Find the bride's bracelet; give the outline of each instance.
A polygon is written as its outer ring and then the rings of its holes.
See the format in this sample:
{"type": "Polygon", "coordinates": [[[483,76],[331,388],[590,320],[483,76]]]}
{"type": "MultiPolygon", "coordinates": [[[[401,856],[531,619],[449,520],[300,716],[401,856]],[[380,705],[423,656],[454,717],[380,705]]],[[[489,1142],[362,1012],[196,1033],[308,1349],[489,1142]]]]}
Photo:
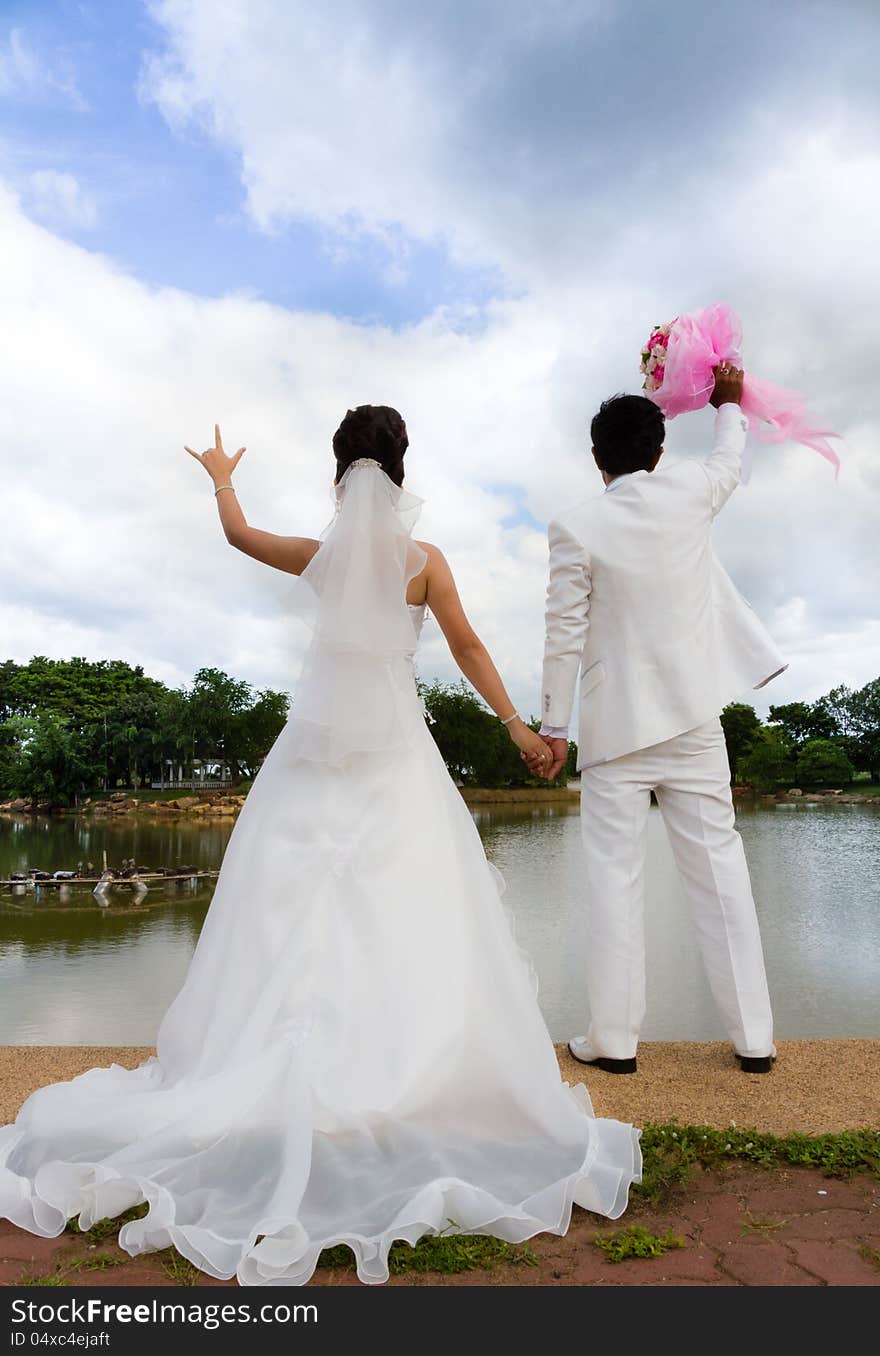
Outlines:
{"type": "Polygon", "coordinates": [[[503,725],[507,726],[515,720],[519,718],[519,713],[515,711],[512,715],[505,719],[502,719],[501,722],[503,725]]]}
{"type": "Polygon", "coordinates": [[[222,490],[229,489],[234,490],[234,486],[230,483],[228,484],[222,485],[216,488],[214,492],[216,496],[222,490]]]}

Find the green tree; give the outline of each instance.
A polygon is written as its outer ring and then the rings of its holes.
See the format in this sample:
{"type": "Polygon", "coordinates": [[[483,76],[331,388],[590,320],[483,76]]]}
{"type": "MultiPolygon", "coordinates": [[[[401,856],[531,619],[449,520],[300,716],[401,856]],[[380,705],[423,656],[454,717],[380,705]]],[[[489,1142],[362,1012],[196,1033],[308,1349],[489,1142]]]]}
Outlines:
{"type": "Polygon", "coordinates": [[[739,779],[759,791],[771,792],[784,785],[789,786],[794,782],[795,765],[792,751],[788,743],[778,731],[771,727],[760,727],[756,732],[747,751],[739,760],[739,779]]]}
{"type": "Polygon", "coordinates": [[[835,741],[824,739],[815,739],[807,742],[798,752],[796,766],[796,775],[798,783],[802,786],[812,787],[845,785],[852,781],[854,774],[854,768],[844,749],[835,741]]]}
{"type": "Polygon", "coordinates": [[[872,782],[880,781],[880,678],[876,678],[852,695],[849,703],[852,726],[851,734],[847,751],[856,769],[870,773],[872,782]]]}
{"type": "Polygon", "coordinates": [[[740,764],[742,759],[750,750],[761,727],[761,723],[754,708],[748,704],[734,703],[725,707],[721,713],[721,722],[725,738],[731,774],[731,782],[735,783],[741,775],[740,764]]]}
{"type": "Polygon", "coordinates": [[[20,754],[14,773],[11,795],[31,797],[32,802],[44,801],[51,806],[67,806],[76,801],[78,794],[93,785],[100,773],[81,734],[72,728],[70,722],[56,712],[49,710],[30,716],[13,717],[7,724],[17,728],[20,754]]]}
{"type": "Polygon", "coordinates": [[[258,693],[257,699],[240,714],[236,740],[237,756],[248,778],[255,776],[262,761],[282,730],[287,719],[290,703],[287,693],[267,689],[258,693]]]}
{"type": "Polygon", "coordinates": [[[18,783],[23,754],[21,743],[19,726],[21,718],[13,717],[5,720],[0,725],[0,799],[11,798],[15,793],[14,788],[18,783]]]}
{"type": "Polygon", "coordinates": [[[187,712],[191,738],[191,749],[187,750],[187,762],[195,757],[214,758],[228,764],[235,780],[240,777],[243,758],[241,716],[253,703],[252,690],[246,682],[231,677],[219,669],[204,666],[196,672],[188,697],[187,712]]]}
{"type": "Polygon", "coordinates": [[[289,703],[288,695],[267,690],[255,696],[248,684],[206,667],[197,671],[190,691],[170,688],[123,661],[52,660],[38,655],[22,666],[10,660],[0,662],[0,795],[30,794],[14,786],[34,786],[40,779],[34,759],[49,738],[50,725],[45,725],[44,737],[35,734],[43,717],[59,716],[71,742],[71,755],[88,778],[87,788],[138,785],[165,777],[169,759],[189,770],[194,757],[215,757],[228,763],[236,777],[244,770],[252,777],[283,726],[289,703]]]}
{"type": "MultiPolygon", "coordinates": [[[[452,776],[464,785],[486,787],[547,786],[541,779],[533,778],[502,723],[487,710],[465,681],[461,680],[456,684],[420,684],[420,693],[430,716],[429,729],[452,776]]],[[[532,728],[538,729],[537,722],[532,722],[532,728]]]]}
{"type": "Polygon", "coordinates": [[[182,689],[166,689],[157,694],[157,723],[152,733],[151,772],[150,780],[165,780],[168,771],[167,760],[181,761],[192,752],[192,735],[189,723],[189,713],[187,695],[182,689]]]}
{"type": "Polygon", "coordinates": [[[89,661],[81,656],[67,660],[53,660],[43,656],[34,656],[27,665],[18,666],[17,672],[7,677],[7,704],[11,698],[14,710],[22,714],[35,711],[53,710],[65,716],[75,729],[101,716],[126,694],[137,688],[144,680],[143,668],[131,666],[124,661],[89,661]]]}
{"type": "Polygon", "coordinates": [[[5,721],[18,711],[18,682],[19,666],[12,660],[0,661],[0,720],[5,721]]]}
{"type": "Polygon", "coordinates": [[[451,775],[464,785],[479,785],[479,751],[488,735],[488,714],[465,681],[461,680],[455,684],[434,683],[420,686],[420,694],[429,714],[429,729],[451,775]]]}
{"type": "Polygon", "coordinates": [[[119,782],[136,787],[149,778],[152,767],[156,733],[164,686],[154,680],[141,676],[136,685],[120,692],[98,721],[87,727],[92,744],[99,742],[107,769],[109,786],[117,786],[119,782]]]}
{"type": "Polygon", "coordinates": [[[833,722],[835,740],[844,750],[849,758],[854,761],[859,730],[854,701],[855,693],[845,685],[840,685],[814,703],[816,707],[826,711],[833,722]]]}
{"type": "Polygon", "coordinates": [[[811,704],[796,702],[770,707],[768,719],[768,723],[779,726],[783,736],[795,750],[812,738],[834,738],[839,732],[837,721],[833,712],[820,701],[811,704]]]}

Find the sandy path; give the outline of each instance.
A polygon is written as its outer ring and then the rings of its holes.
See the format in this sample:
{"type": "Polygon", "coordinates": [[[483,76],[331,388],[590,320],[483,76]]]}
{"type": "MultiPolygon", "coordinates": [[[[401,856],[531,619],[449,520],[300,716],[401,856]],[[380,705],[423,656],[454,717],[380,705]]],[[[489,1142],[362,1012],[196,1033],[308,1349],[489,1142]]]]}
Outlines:
{"type": "MultiPolygon", "coordinates": [[[[880,1040],[780,1041],[778,1062],[770,1075],[743,1075],[726,1044],[646,1042],[639,1049],[639,1072],[632,1076],[615,1076],[577,1064],[563,1046],[557,1047],[563,1078],[587,1083],[597,1114],[639,1124],[676,1119],[684,1123],[701,1123],[723,1128],[730,1124],[781,1134],[797,1131],[814,1134],[880,1125],[880,1040]]],[[[50,1082],[69,1079],[91,1067],[115,1062],[131,1068],[154,1052],[145,1048],[0,1046],[0,1125],[12,1121],[22,1101],[35,1089],[50,1082]]]]}

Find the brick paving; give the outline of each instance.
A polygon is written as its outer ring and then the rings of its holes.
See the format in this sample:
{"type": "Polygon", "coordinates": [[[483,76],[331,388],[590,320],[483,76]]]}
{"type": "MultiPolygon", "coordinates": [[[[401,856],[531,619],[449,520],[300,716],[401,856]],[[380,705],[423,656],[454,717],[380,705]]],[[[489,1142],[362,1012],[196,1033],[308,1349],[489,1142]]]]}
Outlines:
{"type": "MultiPolygon", "coordinates": [[[[658,1207],[634,1199],[624,1218],[611,1224],[576,1208],[567,1237],[538,1236],[528,1244],[538,1258],[537,1265],[504,1264],[453,1275],[410,1273],[392,1276],[388,1285],[747,1286],[880,1286],[880,1179],[866,1174],[837,1179],[810,1168],[771,1169],[736,1164],[718,1173],[697,1172],[658,1207]],[[657,1257],[612,1263],[592,1240],[634,1223],[661,1237],[671,1232],[683,1239],[684,1246],[657,1257]]],[[[231,1285],[193,1271],[171,1251],[131,1260],[110,1238],[93,1245],[82,1235],[66,1234],[55,1240],[39,1239],[0,1220],[0,1285],[43,1284],[58,1277],[69,1286],[133,1285],[154,1287],[231,1285]],[[100,1263],[100,1270],[82,1269],[100,1263]]],[[[356,1284],[353,1270],[320,1268],[311,1284],[327,1286],[356,1284]]]]}

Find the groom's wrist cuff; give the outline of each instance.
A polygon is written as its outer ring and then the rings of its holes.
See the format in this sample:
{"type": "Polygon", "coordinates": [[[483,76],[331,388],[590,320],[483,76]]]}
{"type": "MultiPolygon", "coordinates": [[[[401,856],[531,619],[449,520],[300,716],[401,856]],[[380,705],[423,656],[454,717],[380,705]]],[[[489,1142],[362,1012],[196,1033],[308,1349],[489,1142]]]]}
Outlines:
{"type": "Polygon", "coordinates": [[[568,739],[568,727],[558,727],[542,724],[539,732],[541,736],[546,736],[551,738],[568,739]]]}
{"type": "Polygon", "coordinates": [[[743,412],[740,404],[732,402],[725,402],[716,409],[715,426],[717,435],[725,425],[739,424],[744,431],[748,431],[748,419],[743,412]]]}

